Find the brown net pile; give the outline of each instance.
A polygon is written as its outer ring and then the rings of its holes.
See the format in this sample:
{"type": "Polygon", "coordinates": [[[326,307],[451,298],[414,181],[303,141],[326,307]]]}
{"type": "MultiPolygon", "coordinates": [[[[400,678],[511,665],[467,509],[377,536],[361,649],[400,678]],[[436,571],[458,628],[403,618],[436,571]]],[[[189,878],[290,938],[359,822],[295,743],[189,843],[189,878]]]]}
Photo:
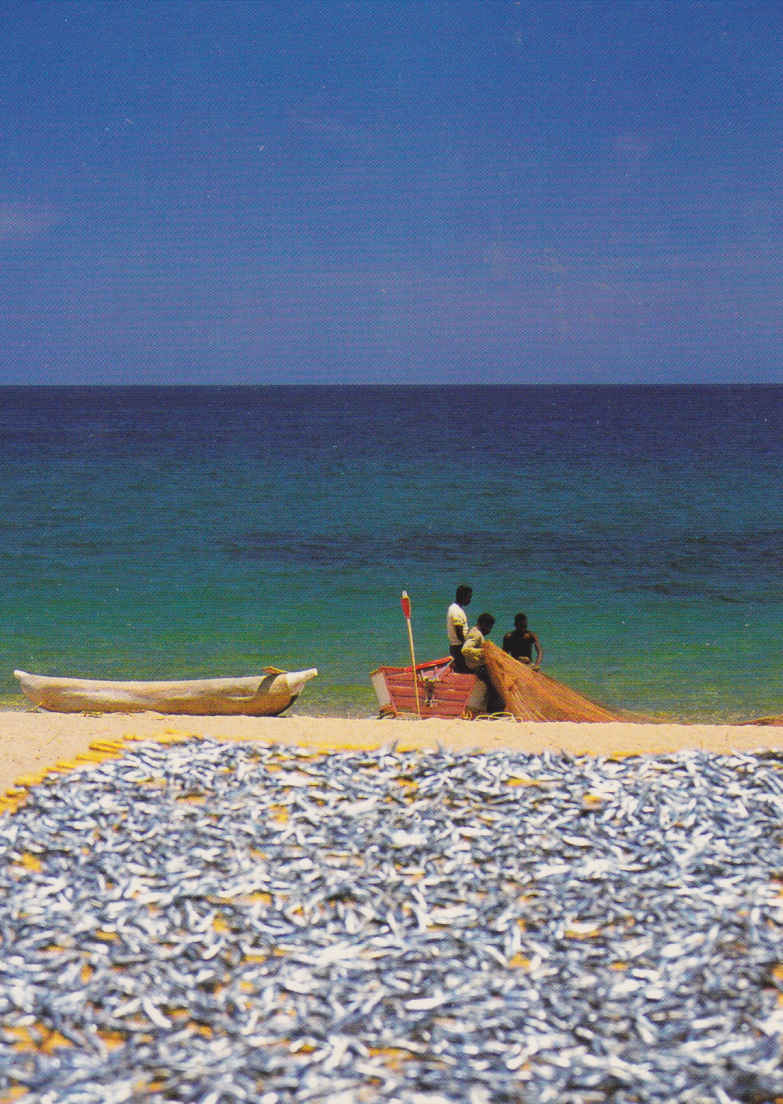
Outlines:
{"type": "Polygon", "coordinates": [[[528,665],[520,663],[487,639],[484,644],[484,657],[487,669],[494,685],[503,698],[507,710],[520,720],[542,721],[609,722],[630,719],[609,711],[566,686],[528,665]]]}

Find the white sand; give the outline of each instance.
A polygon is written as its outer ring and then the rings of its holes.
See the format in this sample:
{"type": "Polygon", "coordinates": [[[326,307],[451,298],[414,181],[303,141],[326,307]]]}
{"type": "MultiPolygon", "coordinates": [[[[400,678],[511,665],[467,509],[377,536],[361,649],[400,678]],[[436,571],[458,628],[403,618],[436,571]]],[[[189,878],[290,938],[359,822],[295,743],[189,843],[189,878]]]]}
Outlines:
{"type": "Polygon", "coordinates": [[[783,749],[783,726],[602,723],[597,724],[496,721],[355,719],[293,715],[276,718],[163,716],[158,714],[60,714],[32,711],[0,711],[0,794],[23,778],[36,775],[61,763],[71,763],[95,741],[117,741],[195,735],[230,740],[258,740],[269,743],[296,744],[326,751],[354,748],[377,748],[397,740],[401,748],[442,746],[459,751],[506,749],[526,751],[563,750],[573,754],[623,755],[664,753],[690,747],[720,752],[783,749]]]}

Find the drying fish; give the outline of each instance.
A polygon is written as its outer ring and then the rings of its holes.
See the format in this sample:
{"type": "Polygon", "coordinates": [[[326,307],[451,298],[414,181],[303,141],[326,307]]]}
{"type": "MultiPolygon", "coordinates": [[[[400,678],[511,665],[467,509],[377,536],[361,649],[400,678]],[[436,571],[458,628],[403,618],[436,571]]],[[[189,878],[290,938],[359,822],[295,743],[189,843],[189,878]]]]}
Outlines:
{"type": "Polygon", "coordinates": [[[777,755],[712,755],[700,752],[617,761],[556,755],[377,751],[322,755],[303,749],[192,740],[178,745],[136,744],[116,759],[33,785],[23,806],[3,818],[0,856],[0,1100],[105,1102],[137,1099],[256,1103],[415,1101],[424,1104],[480,1104],[508,1099],[569,1104],[772,1101],[783,1094],[781,1051],[783,979],[781,809],[783,762],[777,755]]]}

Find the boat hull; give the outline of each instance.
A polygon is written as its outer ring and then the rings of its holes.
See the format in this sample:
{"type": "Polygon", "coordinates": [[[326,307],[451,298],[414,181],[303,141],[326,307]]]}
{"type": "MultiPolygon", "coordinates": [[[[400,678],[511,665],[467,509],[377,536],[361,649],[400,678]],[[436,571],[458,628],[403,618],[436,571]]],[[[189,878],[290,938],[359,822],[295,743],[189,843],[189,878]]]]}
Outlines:
{"type": "Polygon", "coordinates": [[[112,682],[43,676],[18,670],[14,672],[24,694],[34,705],[49,711],[70,713],[85,712],[99,712],[128,713],[150,711],[166,714],[189,715],[235,715],[268,716],[279,715],[292,704],[307,681],[317,675],[317,668],[296,672],[272,671],[259,675],[235,679],[229,678],[159,682],[138,681],[112,682]]]}
{"type": "Polygon", "coordinates": [[[450,657],[416,665],[416,685],[418,689],[418,711],[412,666],[402,667],[382,666],[371,672],[371,681],[377,697],[381,716],[420,715],[424,718],[450,718],[471,717],[483,711],[485,692],[483,684],[472,675],[455,673],[451,668],[450,657]]]}

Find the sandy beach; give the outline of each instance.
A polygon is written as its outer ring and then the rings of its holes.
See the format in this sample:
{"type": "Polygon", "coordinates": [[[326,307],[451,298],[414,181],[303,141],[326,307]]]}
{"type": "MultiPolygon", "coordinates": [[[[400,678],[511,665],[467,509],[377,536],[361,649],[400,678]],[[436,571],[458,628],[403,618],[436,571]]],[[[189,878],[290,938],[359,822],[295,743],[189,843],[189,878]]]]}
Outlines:
{"type": "Polygon", "coordinates": [[[8,710],[0,716],[0,782],[4,791],[24,779],[64,764],[72,764],[97,741],[165,740],[195,736],[227,740],[257,740],[272,744],[301,745],[323,751],[379,747],[396,741],[401,748],[443,747],[464,752],[500,749],[524,751],[561,750],[574,754],[618,756],[667,753],[681,749],[700,749],[720,752],[783,749],[783,726],[676,724],[524,722],[503,719],[478,721],[317,717],[296,714],[274,718],[165,716],[153,713],[127,714],[59,714],[33,710],[8,710]]]}

